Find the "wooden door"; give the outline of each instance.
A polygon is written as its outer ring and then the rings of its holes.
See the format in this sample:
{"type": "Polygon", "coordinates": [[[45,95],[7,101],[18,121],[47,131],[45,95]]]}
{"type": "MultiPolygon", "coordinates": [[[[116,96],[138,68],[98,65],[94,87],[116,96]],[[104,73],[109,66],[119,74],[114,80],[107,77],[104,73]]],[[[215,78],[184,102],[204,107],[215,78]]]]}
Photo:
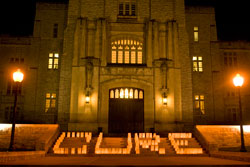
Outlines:
{"type": "Polygon", "coordinates": [[[144,106],[143,91],[139,89],[131,88],[115,88],[110,91],[109,108],[109,133],[118,133],[139,132],[143,132],[144,128],[144,106]],[[125,89],[129,90],[130,94],[126,99],[125,89]],[[124,90],[124,95],[122,98],[120,91],[124,90]],[[119,91],[119,96],[115,95],[115,93],[118,93],[119,91]],[[110,95],[114,92],[114,96],[110,95]],[[132,95],[131,97],[131,92],[133,92],[132,95]]]}

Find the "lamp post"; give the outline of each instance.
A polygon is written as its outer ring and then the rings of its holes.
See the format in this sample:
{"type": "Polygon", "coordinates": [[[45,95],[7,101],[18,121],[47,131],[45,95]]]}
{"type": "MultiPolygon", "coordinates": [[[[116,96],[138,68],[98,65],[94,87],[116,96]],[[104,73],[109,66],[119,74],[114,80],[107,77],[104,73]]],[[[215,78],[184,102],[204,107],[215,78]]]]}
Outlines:
{"type": "Polygon", "coordinates": [[[19,85],[23,80],[23,76],[24,76],[22,72],[21,73],[20,69],[17,69],[17,71],[13,73],[13,80],[15,84],[15,90],[14,94],[15,92],[14,105],[13,109],[12,122],[11,138],[10,142],[9,151],[12,151],[13,149],[14,140],[15,128],[15,121],[16,117],[15,119],[17,101],[17,95],[19,87],[19,85]]]}
{"type": "Polygon", "coordinates": [[[242,86],[244,82],[244,78],[241,76],[239,75],[241,74],[236,74],[236,75],[233,80],[233,82],[236,88],[238,88],[239,103],[240,119],[240,129],[241,145],[240,152],[245,152],[247,151],[245,147],[244,138],[243,124],[242,121],[242,111],[241,100],[240,89],[242,86]]]}

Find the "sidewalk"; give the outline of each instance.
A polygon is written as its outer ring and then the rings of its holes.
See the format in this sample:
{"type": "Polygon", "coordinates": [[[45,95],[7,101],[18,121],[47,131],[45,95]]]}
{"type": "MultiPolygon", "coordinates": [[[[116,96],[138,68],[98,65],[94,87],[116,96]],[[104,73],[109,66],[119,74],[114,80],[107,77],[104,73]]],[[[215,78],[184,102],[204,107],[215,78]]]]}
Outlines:
{"type": "Polygon", "coordinates": [[[238,161],[218,158],[210,157],[180,156],[171,156],[167,157],[155,156],[134,156],[130,157],[126,156],[122,157],[109,157],[105,156],[85,157],[79,156],[75,157],[71,156],[60,157],[50,156],[39,158],[38,159],[24,160],[13,161],[13,162],[0,163],[0,165],[88,165],[113,166],[122,165],[137,166],[141,165],[148,166],[160,166],[164,165],[165,166],[188,165],[204,165],[208,166],[217,165],[226,165],[237,166],[241,165],[246,166],[250,166],[250,162],[238,161]]]}
{"type": "Polygon", "coordinates": [[[250,162],[250,152],[238,152],[222,151],[218,151],[216,152],[211,152],[210,155],[212,157],[227,159],[234,160],[243,161],[250,162]]]}

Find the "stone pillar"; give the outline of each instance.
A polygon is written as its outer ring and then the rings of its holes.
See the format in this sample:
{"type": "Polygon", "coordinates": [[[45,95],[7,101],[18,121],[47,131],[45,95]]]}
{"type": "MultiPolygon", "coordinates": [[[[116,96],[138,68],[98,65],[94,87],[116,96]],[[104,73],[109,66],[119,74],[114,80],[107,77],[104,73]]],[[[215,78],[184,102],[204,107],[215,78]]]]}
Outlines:
{"type": "Polygon", "coordinates": [[[159,26],[159,57],[165,59],[167,58],[166,51],[167,50],[166,47],[166,41],[167,43],[166,34],[166,26],[162,24],[159,26]]]}
{"type": "Polygon", "coordinates": [[[87,27],[87,19],[85,18],[83,19],[81,19],[81,26],[82,24],[81,29],[81,34],[78,34],[81,36],[81,40],[79,41],[81,41],[80,46],[80,58],[85,58],[86,56],[86,45],[87,47],[86,43],[87,27]]]}
{"type": "Polygon", "coordinates": [[[79,44],[80,40],[79,35],[80,33],[81,19],[80,17],[77,21],[75,30],[74,35],[74,42],[73,51],[73,55],[72,66],[78,66],[79,64],[79,44]]]}
{"type": "Polygon", "coordinates": [[[92,21],[88,21],[87,28],[88,26],[87,41],[88,41],[87,46],[87,57],[94,57],[95,37],[95,22],[91,20],[92,21]]]}
{"type": "Polygon", "coordinates": [[[173,59],[173,26],[172,21],[171,21],[167,23],[168,27],[168,51],[167,58],[171,60],[173,59]]]}
{"type": "Polygon", "coordinates": [[[101,20],[98,19],[96,23],[96,27],[95,42],[95,53],[94,57],[96,58],[100,58],[100,38],[101,24],[101,20]]]}
{"type": "Polygon", "coordinates": [[[180,66],[180,60],[178,50],[178,42],[179,44],[178,39],[179,39],[178,34],[178,26],[176,22],[173,22],[173,37],[174,47],[174,51],[173,51],[174,53],[175,67],[179,68],[180,66]]]}
{"type": "Polygon", "coordinates": [[[149,21],[148,25],[147,40],[147,56],[146,61],[147,59],[146,63],[147,61],[147,67],[152,67],[152,21],[149,21]]]}
{"type": "MultiPolygon", "coordinates": [[[[167,89],[167,65],[165,61],[164,61],[162,65],[161,64],[162,78],[162,89],[163,91],[167,89]]],[[[166,93],[165,91],[164,93],[166,93]]]]}
{"type": "Polygon", "coordinates": [[[107,36],[106,27],[107,25],[106,20],[102,20],[102,55],[101,62],[101,66],[106,66],[107,62],[107,54],[106,56],[107,52],[105,51],[107,50],[106,46],[107,48],[106,34],[107,36]]]}
{"type": "Polygon", "coordinates": [[[159,45],[159,31],[158,22],[155,21],[153,25],[154,38],[153,49],[153,57],[154,55],[153,59],[159,59],[159,49],[158,51],[159,45]]]}

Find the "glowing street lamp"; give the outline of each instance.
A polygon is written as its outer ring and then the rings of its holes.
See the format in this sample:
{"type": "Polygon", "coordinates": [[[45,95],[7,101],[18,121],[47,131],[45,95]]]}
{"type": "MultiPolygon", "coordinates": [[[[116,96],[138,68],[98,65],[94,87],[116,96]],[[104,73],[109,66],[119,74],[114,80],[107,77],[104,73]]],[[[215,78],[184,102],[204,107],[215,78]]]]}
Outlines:
{"type": "Polygon", "coordinates": [[[19,81],[19,83],[23,81],[24,74],[23,76],[23,73],[19,70],[21,69],[17,69],[17,71],[13,73],[13,79],[15,83],[18,83],[19,81]]]}
{"type": "Polygon", "coordinates": [[[239,75],[241,74],[236,74],[236,75],[233,80],[233,82],[236,88],[237,87],[242,87],[242,86],[244,82],[244,78],[241,76],[239,75]]]}
{"type": "Polygon", "coordinates": [[[239,103],[240,119],[240,127],[241,143],[241,147],[240,151],[242,152],[246,152],[247,151],[245,147],[244,138],[243,124],[242,121],[242,113],[241,100],[240,89],[242,86],[244,82],[244,78],[241,76],[239,75],[241,74],[236,74],[236,75],[233,80],[233,82],[236,88],[238,88],[239,103]]]}
{"type": "Polygon", "coordinates": [[[15,117],[17,105],[17,95],[20,83],[23,81],[24,74],[19,70],[21,69],[17,69],[17,71],[13,73],[13,80],[15,84],[15,90],[14,88],[15,92],[14,92],[15,94],[14,105],[12,119],[12,124],[11,137],[9,149],[11,152],[13,149],[14,140],[15,128],[15,119],[16,119],[15,117]]]}

